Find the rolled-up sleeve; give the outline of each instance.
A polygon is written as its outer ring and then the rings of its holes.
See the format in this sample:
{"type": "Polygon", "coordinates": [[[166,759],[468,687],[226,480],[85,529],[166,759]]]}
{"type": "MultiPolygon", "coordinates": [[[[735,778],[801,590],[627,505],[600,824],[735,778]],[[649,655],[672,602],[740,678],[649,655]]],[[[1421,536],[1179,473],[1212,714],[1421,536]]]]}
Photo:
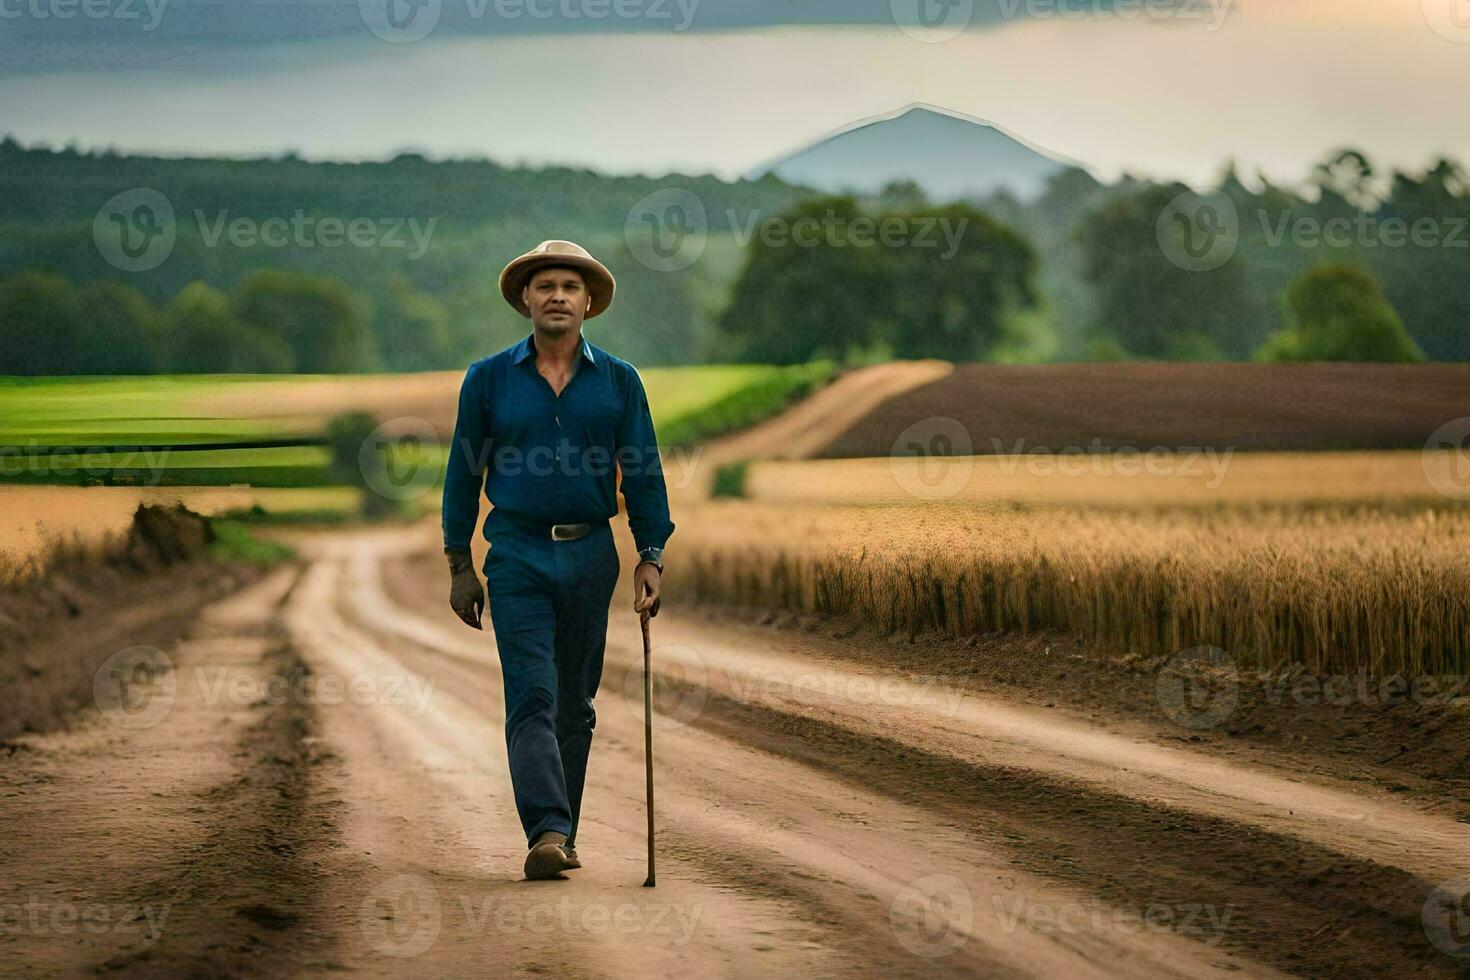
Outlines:
{"type": "Polygon", "coordinates": [[[469,552],[478,518],[480,499],[483,494],[485,465],[488,458],[488,401],[485,396],[483,364],[475,364],[468,370],[461,386],[456,423],[449,452],[443,487],[442,510],[442,525],[445,549],[469,552]]]}
{"type": "Polygon", "coordinates": [[[621,491],[625,500],[629,524],[637,549],[664,548],[675,527],[670,516],[667,492],[657,440],[644,386],[636,370],[630,370],[623,413],[617,432],[617,459],[621,477],[621,491]]]}

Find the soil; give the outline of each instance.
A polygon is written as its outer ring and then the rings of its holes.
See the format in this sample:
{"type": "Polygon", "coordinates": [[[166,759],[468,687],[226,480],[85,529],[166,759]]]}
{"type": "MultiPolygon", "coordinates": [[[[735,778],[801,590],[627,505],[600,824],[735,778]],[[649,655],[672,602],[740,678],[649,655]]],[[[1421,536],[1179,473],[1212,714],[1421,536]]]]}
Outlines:
{"type": "Polygon", "coordinates": [[[889,456],[903,431],[921,419],[954,418],[968,431],[974,454],[1169,448],[1277,450],[1421,449],[1439,427],[1466,414],[1470,372],[1468,364],[1407,365],[1330,363],[1271,364],[1129,362],[1125,363],[1033,365],[958,365],[950,375],[890,399],[856,419],[817,454],[828,458],[889,456]]]}
{"type": "Polygon", "coordinates": [[[1431,943],[1422,913],[1435,887],[1470,874],[1470,828],[1452,762],[1464,731],[1442,715],[1419,726],[1397,758],[1382,762],[1378,720],[1345,741],[1330,714],[1251,702],[1215,730],[1182,732],[1152,696],[1156,665],[1096,662],[1058,638],[985,638],[972,646],[872,636],[833,623],[666,606],[652,623],[658,887],[641,888],[646,875],[641,631],[622,588],[614,602],[578,851],[584,867],[560,882],[521,881],[525,843],[513,805],[505,757],[503,696],[493,633],[468,629],[447,610],[447,577],[433,522],[402,528],[291,532],[302,560],[206,607],[130,715],[104,710],[64,731],[18,737],[0,769],[1,958],[12,975],[480,975],[488,971],[576,976],[1470,976],[1470,965],[1431,943]],[[128,913],[153,931],[68,927],[128,913]],[[273,677],[309,678],[269,697],[273,677]]]}

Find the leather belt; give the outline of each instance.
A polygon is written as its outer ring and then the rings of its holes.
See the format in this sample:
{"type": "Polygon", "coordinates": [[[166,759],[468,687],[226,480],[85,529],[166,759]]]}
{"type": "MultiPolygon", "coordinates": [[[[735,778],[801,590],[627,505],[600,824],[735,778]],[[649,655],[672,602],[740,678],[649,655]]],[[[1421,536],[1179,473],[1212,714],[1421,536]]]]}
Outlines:
{"type": "Polygon", "coordinates": [[[565,523],[551,524],[526,518],[520,515],[494,507],[491,512],[492,519],[502,520],[507,524],[518,528],[536,537],[544,538],[549,537],[552,541],[561,542],[575,541],[585,537],[596,528],[607,525],[607,520],[584,523],[565,523]]]}

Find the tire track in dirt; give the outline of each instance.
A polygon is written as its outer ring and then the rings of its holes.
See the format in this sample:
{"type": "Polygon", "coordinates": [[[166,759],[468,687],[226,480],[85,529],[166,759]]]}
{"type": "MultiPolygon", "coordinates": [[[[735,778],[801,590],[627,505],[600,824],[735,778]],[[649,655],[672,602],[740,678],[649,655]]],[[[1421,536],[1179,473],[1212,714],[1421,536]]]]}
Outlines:
{"type": "MultiPolygon", "coordinates": [[[[840,661],[816,641],[700,625],[676,618],[664,631],[668,648],[661,662],[714,693],[788,713],[800,712],[827,719],[857,734],[892,738],[918,749],[991,767],[1025,769],[1126,794],[1160,805],[1226,819],[1305,839],[1342,854],[1391,866],[1434,881],[1470,874],[1470,825],[1406,805],[1385,792],[1323,780],[1292,779],[1184,749],[1101,731],[1094,725],[1000,700],[952,683],[934,684],[935,678],[915,680],[840,661]]],[[[614,646],[613,659],[627,668],[642,651],[626,643],[614,646]]]]}
{"type": "Polygon", "coordinates": [[[333,837],[330,804],[316,794],[311,707],[299,701],[263,697],[271,677],[287,677],[298,661],[270,626],[276,605],[290,589],[295,572],[287,567],[203,611],[191,635],[167,651],[173,668],[133,695],[128,710],[108,709],[72,731],[24,739],[0,777],[7,845],[2,856],[5,905],[27,909],[27,917],[0,931],[7,973],[47,976],[108,972],[128,976],[277,974],[310,963],[327,945],[302,924],[316,884],[312,871],[296,860],[296,848],[333,837]],[[120,919],[129,908],[144,913],[128,925],[120,919]]]}
{"type": "MultiPolygon", "coordinates": [[[[802,637],[707,626],[675,617],[661,632],[672,641],[654,652],[666,699],[686,722],[837,774],[857,785],[881,785],[901,799],[990,838],[1017,843],[1020,867],[1083,886],[1124,907],[1201,905],[1230,912],[1229,945],[1285,970],[1323,975],[1457,975],[1463,964],[1441,953],[1427,939],[1419,914],[1435,885],[1462,876],[1470,865],[1470,826],[1399,804],[1383,793],[1328,781],[1296,781],[1185,750],[1167,749],[975,694],[931,689],[820,656],[822,645],[802,637]]],[[[630,638],[610,649],[609,664],[632,673],[640,653],[630,638]]]]}
{"type": "MultiPolygon", "coordinates": [[[[810,927],[767,900],[701,884],[667,867],[655,892],[642,889],[642,814],[630,808],[614,820],[589,821],[583,836],[605,842],[572,882],[530,883],[519,880],[524,844],[511,802],[500,719],[495,706],[477,698],[472,673],[450,674],[442,657],[425,672],[391,638],[349,621],[337,611],[368,585],[349,559],[330,559],[313,565],[287,613],[288,623],[318,671],[387,676],[409,673],[437,681],[428,709],[414,717],[400,706],[362,705],[328,713],[324,728],[346,764],[346,846],[337,867],[324,915],[343,942],[343,966],[377,974],[452,975],[477,972],[487,956],[515,971],[647,975],[691,972],[741,976],[753,927],[772,936],[768,970],[831,973],[855,967],[844,951],[815,945],[810,927]]],[[[488,661],[485,676],[499,679],[488,661]]]]}
{"type": "MultiPolygon", "coordinates": [[[[812,923],[830,923],[835,934],[829,941],[858,946],[865,972],[1081,975],[1108,976],[1142,971],[1157,975],[1206,975],[1240,968],[1240,961],[1228,953],[1166,933],[1135,935],[1091,921],[1061,936],[1005,917],[996,901],[1018,888],[1040,908],[1107,910],[1087,893],[1035,879],[961,827],[942,826],[928,813],[798,764],[692,728],[677,728],[657,736],[662,826],[679,829],[663,835],[669,854],[741,887],[796,898],[812,923]],[[972,888],[978,897],[958,917],[941,908],[951,898],[966,899],[972,888]],[[950,954],[926,957],[905,949],[904,940],[925,936],[925,952],[950,954]],[[954,883],[960,892],[943,893],[954,883]]],[[[605,674],[588,812],[637,811],[641,779],[641,722],[636,711],[607,685],[617,672],[605,674]],[[621,799],[599,806],[607,795],[621,799]]],[[[474,633],[463,639],[360,588],[356,590],[378,630],[397,633],[402,642],[439,647],[440,669],[458,668],[482,646],[474,633]]],[[[498,700],[498,671],[455,679],[456,691],[475,683],[487,684],[481,696],[498,700]]],[[[1272,972],[1252,963],[1256,975],[1272,972]]],[[[410,580],[410,595],[421,588],[410,580]]]]}
{"type": "Polygon", "coordinates": [[[935,819],[1005,840],[1018,853],[1018,868],[1083,887],[1114,908],[1176,910],[1178,925],[1289,973],[1332,977],[1460,976],[1457,964],[1428,943],[1418,914],[1435,885],[1400,870],[1340,854],[1290,837],[1018,769],[980,765],[915,749],[901,741],[857,734],[833,724],[711,694],[695,724],[709,731],[830,772],[856,785],[886,785],[897,799],[933,811],[935,819]]]}

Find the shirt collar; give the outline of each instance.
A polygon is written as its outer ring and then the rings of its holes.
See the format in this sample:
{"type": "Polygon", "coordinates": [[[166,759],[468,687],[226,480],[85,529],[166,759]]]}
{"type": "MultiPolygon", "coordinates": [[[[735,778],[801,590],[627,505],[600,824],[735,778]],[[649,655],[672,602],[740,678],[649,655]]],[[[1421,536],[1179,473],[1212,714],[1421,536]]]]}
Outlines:
{"type": "MultiPolygon", "coordinates": [[[[534,332],[525,337],[515,348],[512,359],[514,364],[519,364],[535,354],[534,337],[534,332]]],[[[585,359],[596,368],[598,363],[596,359],[591,346],[584,335],[581,339],[581,357],[585,359]]]]}

